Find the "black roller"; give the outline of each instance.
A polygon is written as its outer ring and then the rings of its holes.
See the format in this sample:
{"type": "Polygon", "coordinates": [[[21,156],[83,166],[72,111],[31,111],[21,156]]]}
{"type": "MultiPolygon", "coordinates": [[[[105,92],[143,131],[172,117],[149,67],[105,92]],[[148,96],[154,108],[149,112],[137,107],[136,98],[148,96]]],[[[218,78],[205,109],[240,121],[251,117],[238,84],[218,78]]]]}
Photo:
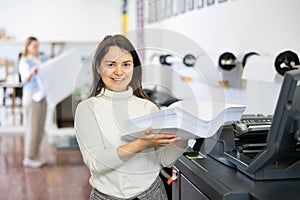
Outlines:
{"type": "Polygon", "coordinates": [[[171,66],[172,64],[173,63],[168,63],[167,61],[167,57],[172,57],[172,55],[168,54],[166,55],[161,55],[159,58],[161,64],[171,66]]]}
{"type": "Polygon", "coordinates": [[[184,64],[189,67],[193,67],[195,65],[196,61],[196,57],[195,56],[191,54],[188,54],[184,56],[183,61],[184,64]]]}
{"type": "Polygon", "coordinates": [[[230,70],[234,68],[236,65],[236,58],[234,54],[230,52],[226,52],[222,54],[221,54],[219,58],[219,65],[222,69],[226,70],[230,70]]]}
{"type": "Polygon", "coordinates": [[[298,67],[294,67],[300,64],[299,63],[299,59],[296,53],[289,50],[288,50],[281,53],[276,57],[274,65],[275,65],[275,68],[278,73],[283,76],[285,72],[296,69],[298,69],[298,67]]]}

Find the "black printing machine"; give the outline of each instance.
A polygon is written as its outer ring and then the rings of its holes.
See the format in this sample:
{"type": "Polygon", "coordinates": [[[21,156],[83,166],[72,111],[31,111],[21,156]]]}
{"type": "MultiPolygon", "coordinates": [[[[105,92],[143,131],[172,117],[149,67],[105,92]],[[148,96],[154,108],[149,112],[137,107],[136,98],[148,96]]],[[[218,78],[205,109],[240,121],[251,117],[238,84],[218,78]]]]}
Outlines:
{"type": "MultiPolygon", "coordinates": [[[[284,78],[274,115],[273,116],[253,115],[244,115],[240,121],[224,125],[220,128],[215,137],[204,139],[205,142],[216,143],[210,151],[205,153],[202,145],[200,152],[204,153],[228,166],[235,168],[246,175],[255,180],[295,179],[300,177],[300,70],[293,70],[286,73],[284,78]]],[[[197,147],[197,143],[202,143],[201,139],[194,145],[194,151],[197,147]]]]}

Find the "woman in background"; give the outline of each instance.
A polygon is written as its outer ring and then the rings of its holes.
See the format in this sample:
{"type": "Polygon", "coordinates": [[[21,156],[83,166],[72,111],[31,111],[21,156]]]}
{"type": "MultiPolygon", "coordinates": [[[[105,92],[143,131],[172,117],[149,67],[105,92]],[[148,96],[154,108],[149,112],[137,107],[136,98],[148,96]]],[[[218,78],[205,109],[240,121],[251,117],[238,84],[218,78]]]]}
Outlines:
{"type": "Polygon", "coordinates": [[[90,183],[93,188],[90,198],[92,200],[117,200],[121,199],[166,200],[167,196],[163,183],[159,176],[160,169],[163,167],[171,167],[186,149],[187,145],[187,141],[181,139],[174,134],[153,134],[150,128],[141,133],[141,136],[132,141],[127,140],[121,137],[122,128],[124,121],[133,118],[148,114],[159,110],[156,104],[151,101],[144,92],[141,85],[142,75],[142,68],[138,54],[128,39],[121,35],[116,35],[112,36],[106,36],[102,42],[97,47],[92,66],[93,74],[93,83],[90,97],[79,104],[76,110],[75,119],[75,131],[76,135],[84,161],[91,173],[90,183]]]}
{"type": "Polygon", "coordinates": [[[39,160],[39,152],[40,144],[42,140],[44,133],[44,128],[45,124],[47,103],[46,102],[44,90],[42,89],[41,80],[38,75],[39,65],[44,62],[48,60],[48,58],[40,55],[39,48],[39,41],[34,37],[31,36],[26,39],[25,47],[20,60],[19,67],[19,71],[23,85],[23,101],[22,103],[24,110],[25,139],[24,146],[24,156],[23,165],[27,167],[36,168],[41,167],[44,163],[39,160]]]}

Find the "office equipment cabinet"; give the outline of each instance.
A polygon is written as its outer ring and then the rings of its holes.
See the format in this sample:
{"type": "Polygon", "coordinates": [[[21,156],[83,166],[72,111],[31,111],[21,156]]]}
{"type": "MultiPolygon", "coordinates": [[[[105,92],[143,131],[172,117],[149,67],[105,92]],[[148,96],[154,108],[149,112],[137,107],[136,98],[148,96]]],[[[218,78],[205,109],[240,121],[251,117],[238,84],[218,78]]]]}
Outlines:
{"type": "Polygon", "coordinates": [[[173,200],[183,200],[187,199],[191,200],[196,199],[209,199],[216,200],[220,199],[225,200],[245,200],[256,199],[269,200],[267,199],[278,200],[286,199],[293,200],[300,199],[300,192],[299,187],[300,183],[300,179],[269,180],[257,181],[252,179],[233,168],[227,166],[208,156],[203,159],[189,159],[185,156],[181,156],[172,169],[177,172],[177,179],[172,184],[172,194],[173,200]]]}
{"type": "Polygon", "coordinates": [[[178,180],[175,182],[173,182],[172,195],[172,199],[174,200],[185,199],[185,197],[188,197],[188,199],[193,200],[205,200],[210,199],[195,185],[179,170],[178,170],[175,166],[173,170],[174,170],[177,172],[178,176],[178,180]]]}

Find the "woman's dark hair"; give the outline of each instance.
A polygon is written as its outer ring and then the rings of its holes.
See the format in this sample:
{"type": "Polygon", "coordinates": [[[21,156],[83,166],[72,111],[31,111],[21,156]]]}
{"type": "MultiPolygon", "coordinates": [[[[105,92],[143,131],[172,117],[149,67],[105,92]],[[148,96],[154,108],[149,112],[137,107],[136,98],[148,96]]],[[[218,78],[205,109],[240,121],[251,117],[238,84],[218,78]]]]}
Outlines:
{"type": "Polygon", "coordinates": [[[130,53],[133,59],[133,63],[134,67],[132,79],[130,83],[129,84],[133,90],[133,94],[138,97],[152,101],[146,94],[143,90],[142,87],[142,68],[140,60],[136,50],[134,48],[130,41],[124,36],[119,34],[111,36],[111,35],[106,36],[99,44],[96,50],[93,61],[92,66],[93,77],[93,81],[89,97],[96,96],[101,92],[102,88],[105,89],[105,85],[99,73],[98,74],[98,69],[104,56],[105,56],[109,49],[109,47],[116,46],[130,53]]]}

